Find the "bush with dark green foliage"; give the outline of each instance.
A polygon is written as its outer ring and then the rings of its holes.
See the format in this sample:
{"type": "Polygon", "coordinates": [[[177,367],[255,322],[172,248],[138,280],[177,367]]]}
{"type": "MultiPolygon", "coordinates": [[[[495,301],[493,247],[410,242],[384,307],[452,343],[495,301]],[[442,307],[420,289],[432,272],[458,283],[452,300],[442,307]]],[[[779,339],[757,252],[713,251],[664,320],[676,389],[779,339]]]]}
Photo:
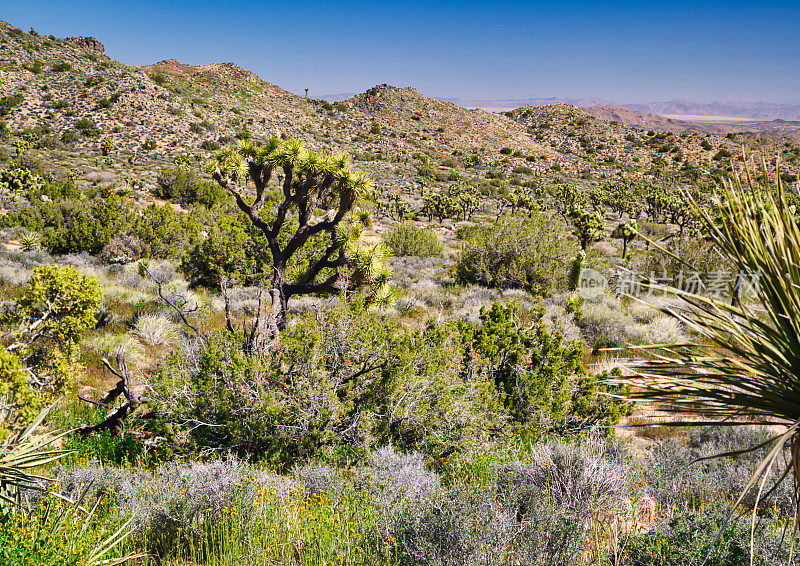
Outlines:
{"type": "Polygon", "coordinates": [[[725,159],[730,159],[733,155],[731,151],[725,148],[722,148],[711,158],[715,161],[721,161],[725,159]]]}
{"type": "Polygon", "coordinates": [[[85,87],[91,87],[96,86],[103,83],[107,79],[102,75],[96,75],[88,77],[84,82],[85,87]]]}
{"type": "Polygon", "coordinates": [[[163,259],[174,259],[180,257],[184,252],[198,237],[200,230],[200,225],[193,215],[183,212],[175,211],[169,205],[161,206],[154,203],[143,210],[141,215],[137,216],[131,223],[129,232],[137,237],[144,247],[144,257],[163,259]]]}
{"type": "Polygon", "coordinates": [[[23,100],[23,95],[20,93],[15,93],[15,94],[7,96],[0,98],[0,117],[10,114],[13,109],[21,104],[23,100]]]}
{"type": "Polygon", "coordinates": [[[88,201],[63,201],[60,205],[59,221],[45,232],[44,244],[52,253],[61,254],[89,252],[94,255],[99,254],[113,237],[130,225],[133,219],[129,204],[125,198],[114,195],[109,195],[105,198],[88,201]]]}
{"type": "Polygon", "coordinates": [[[615,424],[628,406],[602,395],[608,392],[597,379],[583,374],[581,346],[547,330],[540,310],[523,316],[518,306],[497,304],[482,313],[480,323],[450,323],[442,325],[429,320],[423,328],[407,329],[396,317],[370,312],[359,300],[337,306],[323,315],[308,313],[285,327],[281,347],[262,356],[247,355],[241,334],[226,333],[213,336],[193,353],[174,354],[156,379],[159,418],[162,423],[184,423],[197,448],[212,449],[234,448],[245,456],[283,461],[341,453],[359,457],[378,446],[390,444],[404,450],[419,450],[434,458],[443,458],[479,443],[515,432],[534,438],[547,434],[581,431],[598,424],[615,424]]]}
{"type": "Polygon", "coordinates": [[[266,239],[261,231],[253,227],[252,223],[243,213],[233,211],[230,207],[213,212],[207,219],[208,233],[206,237],[196,242],[186,253],[181,260],[179,269],[195,285],[203,285],[217,288],[223,275],[246,284],[252,284],[257,282],[259,275],[270,265],[271,257],[266,239]]]}
{"type": "Polygon", "coordinates": [[[67,129],[62,133],[61,138],[61,142],[65,144],[70,145],[74,144],[78,142],[80,138],[79,136],[75,131],[67,129]]]}
{"type": "Polygon", "coordinates": [[[463,244],[456,268],[457,279],[465,283],[472,283],[494,288],[515,288],[524,289],[534,294],[546,295],[566,287],[568,264],[576,252],[576,248],[563,229],[551,216],[535,213],[529,218],[503,216],[493,225],[481,226],[472,230],[463,244]]]}
{"type": "MultiPolygon", "coordinates": [[[[75,123],[75,129],[85,137],[98,137],[102,134],[102,130],[98,128],[91,118],[82,118],[75,123]]],[[[62,142],[63,140],[63,134],[62,136],[62,142]]]]}
{"type": "Polygon", "coordinates": [[[164,169],[157,174],[157,186],[155,192],[156,196],[163,199],[174,201],[185,201],[187,196],[194,192],[194,186],[200,182],[198,175],[192,170],[186,167],[178,166],[164,169]]]}
{"type": "Polygon", "coordinates": [[[392,250],[393,255],[398,256],[411,256],[424,257],[441,256],[443,249],[443,245],[439,242],[435,232],[428,228],[420,228],[411,223],[404,223],[387,231],[383,236],[384,243],[392,250]]]}
{"type": "Polygon", "coordinates": [[[357,303],[340,306],[319,318],[311,314],[301,317],[283,331],[281,348],[261,357],[243,354],[242,337],[229,334],[213,337],[193,356],[196,363],[176,355],[164,367],[155,386],[160,395],[158,411],[164,423],[185,423],[196,446],[206,448],[232,448],[251,457],[281,462],[344,451],[358,457],[375,447],[389,443],[405,449],[420,449],[434,456],[452,453],[481,438],[497,424],[492,383],[476,374],[469,378],[458,371],[463,350],[459,334],[433,324],[422,330],[408,332],[395,318],[370,312],[357,303]]]}
{"type": "Polygon", "coordinates": [[[612,398],[602,399],[601,395],[610,392],[597,378],[586,376],[581,362],[583,350],[579,341],[566,342],[561,333],[549,331],[543,322],[544,308],[536,309],[523,317],[518,305],[495,303],[489,310],[481,309],[480,326],[461,322],[460,327],[466,349],[465,368],[484,370],[495,385],[499,402],[504,406],[504,414],[516,432],[534,436],[549,432],[576,432],[598,424],[613,425],[630,410],[628,405],[612,398]]]}
{"type": "Polygon", "coordinates": [[[227,195],[224,189],[214,182],[200,179],[196,172],[184,166],[171,167],[160,171],[157,177],[157,187],[155,193],[160,198],[187,205],[200,204],[206,207],[216,206],[226,199],[227,195]]]}

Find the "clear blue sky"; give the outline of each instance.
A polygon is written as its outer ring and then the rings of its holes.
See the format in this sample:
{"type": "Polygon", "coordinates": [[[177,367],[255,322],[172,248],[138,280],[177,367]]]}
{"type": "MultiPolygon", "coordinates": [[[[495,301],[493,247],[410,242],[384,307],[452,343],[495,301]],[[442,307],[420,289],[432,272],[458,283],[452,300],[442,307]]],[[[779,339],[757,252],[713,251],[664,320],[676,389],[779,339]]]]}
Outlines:
{"type": "Polygon", "coordinates": [[[362,91],[378,83],[415,87],[429,96],[473,98],[600,97],[619,102],[657,101],[674,99],[800,102],[800,1],[717,1],[535,2],[415,1],[283,1],[279,2],[129,1],[0,0],[0,18],[26,30],[33,26],[42,34],[95,36],[103,42],[110,56],[132,66],[173,58],[193,64],[230,60],[295,93],[308,86],[312,95],[362,91]]]}

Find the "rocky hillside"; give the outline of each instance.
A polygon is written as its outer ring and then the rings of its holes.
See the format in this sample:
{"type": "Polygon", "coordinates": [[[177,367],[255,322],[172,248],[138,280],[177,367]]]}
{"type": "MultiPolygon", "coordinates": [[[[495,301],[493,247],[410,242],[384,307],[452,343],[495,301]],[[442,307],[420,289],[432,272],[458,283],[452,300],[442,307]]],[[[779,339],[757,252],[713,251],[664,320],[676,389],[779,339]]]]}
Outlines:
{"type": "Polygon", "coordinates": [[[743,146],[749,151],[765,155],[779,155],[790,168],[797,169],[800,161],[796,142],[785,136],[762,136],[728,132],[725,136],[698,132],[678,121],[659,122],[663,117],[643,114],[616,107],[603,107],[596,109],[584,109],[565,104],[553,104],[539,107],[527,106],[503,114],[527,127],[529,132],[535,139],[549,144],[564,156],[564,168],[587,177],[594,172],[608,171],[609,167],[620,167],[634,174],[646,174],[656,169],[676,171],[680,170],[706,174],[725,166],[732,155],[740,155],[743,146]],[[681,132],[679,133],[643,129],[655,121],[681,132]]]}
{"type": "Polygon", "coordinates": [[[618,122],[631,127],[662,132],[672,132],[677,133],[689,131],[697,131],[702,133],[725,134],[732,132],[732,129],[713,125],[703,126],[655,114],[642,112],[615,105],[581,108],[584,112],[601,120],[618,122]]]}
{"type": "Polygon", "coordinates": [[[0,21],[0,67],[4,79],[0,117],[7,130],[35,141],[36,149],[57,151],[56,160],[66,168],[86,165],[110,144],[114,159],[103,165],[95,158],[94,168],[114,168],[112,175],[133,174],[146,178],[178,154],[190,154],[202,163],[215,149],[242,139],[263,139],[278,133],[298,137],[310,148],[349,152],[357,165],[386,187],[411,187],[422,172],[441,183],[456,176],[476,178],[521,175],[599,179],[623,175],[652,175],[654,167],[671,170],[694,168],[707,174],[723,164],[720,157],[738,150],[742,146],[786,153],[784,162],[797,163],[796,141],[785,138],[735,135],[733,139],[687,131],[684,123],[614,107],[586,110],[563,104],[521,108],[501,114],[466,108],[424,96],[414,89],[380,85],[344,101],[333,103],[296,96],[229,62],[192,66],[171,59],[136,69],[108,58],[100,41],[94,38],[59,39],[26,32],[0,21]],[[640,128],[675,130],[682,133],[646,132],[640,128]]]}

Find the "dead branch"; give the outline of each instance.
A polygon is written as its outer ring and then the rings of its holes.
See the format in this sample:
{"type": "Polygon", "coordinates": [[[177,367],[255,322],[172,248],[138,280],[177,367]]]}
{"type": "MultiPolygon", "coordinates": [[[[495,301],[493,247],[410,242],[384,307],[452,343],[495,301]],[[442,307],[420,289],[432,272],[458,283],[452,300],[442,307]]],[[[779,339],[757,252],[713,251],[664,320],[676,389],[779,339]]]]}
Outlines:
{"type": "Polygon", "coordinates": [[[163,301],[177,312],[179,316],[185,325],[195,332],[198,337],[202,339],[206,338],[204,334],[200,332],[198,328],[189,322],[186,314],[199,310],[197,305],[189,311],[185,311],[179,307],[172,301],[163,294],[162,286],[162,282],[155,277],[144,263],[140,261],[139,265],[156,284],[157,286],[157,292],[162,301],[163,301]]]}
{"type": "Polygon", "coordinates": [[[124,352],[121,347],[116,356],[117,368],[115,369],[106,358],[102,359],[104,366],[119,379],[115,387],[106,394],[100,402],[93,401],[79,396],[79,399],[107,409],[121,394],[127,401],[109,413],[103,421],[94,425],[84,425],[78,428],[78,432],[83,436],[104,430],[109,430],[114,437],[121,433],[124,428],[124,421],[129,416],[142,404],[147,402],[146,398],[134,395],[130,389],[130,377],[124,357],[124,352]]]}

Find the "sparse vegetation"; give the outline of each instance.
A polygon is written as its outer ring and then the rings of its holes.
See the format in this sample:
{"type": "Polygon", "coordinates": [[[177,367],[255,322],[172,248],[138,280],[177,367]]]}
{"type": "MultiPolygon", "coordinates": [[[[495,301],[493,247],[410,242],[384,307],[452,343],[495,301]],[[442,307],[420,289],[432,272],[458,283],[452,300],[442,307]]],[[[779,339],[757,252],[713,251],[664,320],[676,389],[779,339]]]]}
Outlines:
{"type": "MultiPolygon", "coordinates": [[[[86,564],[113,563],[186,565],[346,564],[350,565],[699,564],[710,550],[708,564],[786,563],[798,532],[783,527],[796,521],[796,416],[786,384],[794,383],[797,224],[795,184],[800,154],[793,123],[747,123],[752,133],[709,134],[646,116],[633,128],[626,110],[550,104],[498,113],[470,110],[385,84],[335,104],[287,93],[229,62],[194,67],[170,59],[135,70],[108,58],[93,38],[55,39],[0,24],[3,94],[0,100],[0,440],[0,564],[86,564]],[[744,190],[726,180],[747,177],[745,154],[774,155],[744,190]],[[689,410],[687,426],[665,427],[653,401],[689,410]],[[765,458],[789,480],[754,486],[765,458]],[[697,426],[700,413],[725,417],[725,426],[697,426]],[[760,287],[749,285],[751,270],[761,274],[760,287]],[[746,414],[748,427],[726,426],[746,414]],[[19,463],[30,456],[36,474],[19,463]],[[750,519],[729,519],[734,508],[750,519]]],[[[731,132],[731,124],[696,128],[731,132]]]]}

